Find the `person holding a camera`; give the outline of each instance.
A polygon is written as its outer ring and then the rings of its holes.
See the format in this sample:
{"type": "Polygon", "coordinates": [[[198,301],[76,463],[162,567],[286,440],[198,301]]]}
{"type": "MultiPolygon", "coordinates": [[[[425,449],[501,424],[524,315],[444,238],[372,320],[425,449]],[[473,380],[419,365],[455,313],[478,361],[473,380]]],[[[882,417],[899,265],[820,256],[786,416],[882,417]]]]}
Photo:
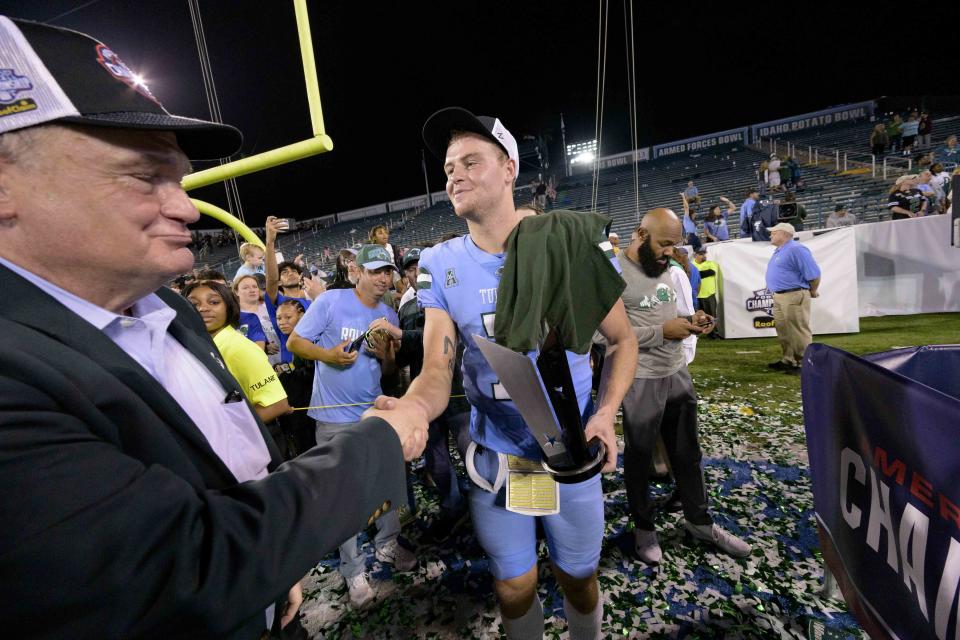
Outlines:
{"type": "MultiPolygon", "coordinates": [[[[369,244],[361,246],[356,259],[360,274],[355,288],[330,290],[316,300],[307,310],[287,339],[287,348],[299,357],[316,361],[310,416],[317,421],[317,441],[321,442],[358,421],[363,413],[381,393],[381,376],[395,373],[396,343],[385,330],[370,330],[371,325],[381,318],[396,326],[399,322],[396,312],[381,300],[391,285],[396,268],[386,250],[380,245],[369,244]]],[[[411,570],[417,563],[413,553],[399,545],[400,521],[395,509],[376,519],[378,532],[374,541],[377,559],[392,564],[397,571],[411,570]]],[[[358,550],[356,537],[352,537],[340,546],[340,571],[348,586],[350,602],[358,609],[375,597],[365,573],[366,561],[358,550]]]]}
{"type": "Polygon", "coordinates": [[[308,309],[311,303],[303,288],[303,268],[294,261],[284,261],[278,264],[275,245],[278,233],[284,233],[290,229],[290,220],[268,215],[265,224],[265,287],[264,303],[278,339],[280,348],[280,364],[292,363],[293,355],[287,348],[287,337],[280,329],[277,323],[277,308],[287,300],[298,300],[304,309],[308,309]]]}

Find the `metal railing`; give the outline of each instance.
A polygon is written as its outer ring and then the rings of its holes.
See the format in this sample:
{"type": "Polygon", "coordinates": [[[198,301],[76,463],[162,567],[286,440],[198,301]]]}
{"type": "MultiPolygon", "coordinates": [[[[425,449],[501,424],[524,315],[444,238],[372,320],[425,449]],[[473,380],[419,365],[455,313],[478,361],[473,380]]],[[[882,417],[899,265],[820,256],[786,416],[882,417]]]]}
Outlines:
{"type": "Polygon", "coordinates": [[[913,159],[909,157],[886,156],[879,158],[874,154],[857,153],[837,148],[817,147],[810,145],[797,145],[788,140],[771,138],[759,139],[753,146],[762,152],[781,154],[785,157],[792,157],[802,166],[831,168],[837,173],[847,172],[854,168],[870,168],[871,177],[887,180],[893,177],[909,173],[913,170],[913,159]]]}

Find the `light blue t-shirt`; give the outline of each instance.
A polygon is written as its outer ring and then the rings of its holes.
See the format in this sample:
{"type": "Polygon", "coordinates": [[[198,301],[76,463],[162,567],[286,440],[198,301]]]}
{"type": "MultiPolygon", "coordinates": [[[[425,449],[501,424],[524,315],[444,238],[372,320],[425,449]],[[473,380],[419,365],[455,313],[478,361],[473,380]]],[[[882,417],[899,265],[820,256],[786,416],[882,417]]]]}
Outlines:
{"type": "Polygon", "coordinates": [[[726,220],[726,214],[722,213],[720,218],[715,221],[711,220],[705,221],[704,225],[705,229],[719,241],[728,240],[729,238],[729,232],[726,220]]]}
{"type": "MultiPolygon", "coordinates": [[[[354,340],[366,332],[370,324],[376,319],[384,317],[395,326],[399,326],[399,320],[392,308],[381,302],[373,308],[365,306],[357,296],[354,289],[337,289],[327,291],[316,299],[295,327],[295,333],[321,347],[329,349],[346,340],[354,340]]],[[[381,371],[380,362],[362,346],[357,359],[350,366],[340,367],[316,361],[311,406],[319,406],[362,403],[372,403],[381,392],[381,371]]],[[[362,405],[322,409],[311,409],[307,415],[318,421],[332,423],[348,423],[358,421],[361,415],[369,406],[362,405]]]]}
{"type": "Polygon", "coordinates": [[[683,232],[687,235],[692,234],[697,235],[697,227],[695,221],[688,215],[684,214],[682,224],[683,228],[683,232]]]}
{"type": "Polygon", "coordinates": [[[753,210],[757,203],[757,201],[752,198],[747,198],[745,202],[742,205],[740,211],[740,216],[739,220],[740,226],[741,228],[745,219],[749,219],[752,215],[753,210]]]}
{"type": "MultiPolygon", "coordinates": [[[[471,406],[470,435],[475,442],[492,450],[536,460],[543,459],[542,450],[527,427],[516,406],[474,342],[474,334],[493,341],[498,286],[506,254],[492,254],[482,251],[467,234],[422,251],[420,256],[417,299],[423,308],[438,308],[449,314],[457,328],[459,339],[465,346],[462,368],[465,393],[471,406]]],[[[567,357],[581,412],[585,412],[591,396],[592,373],[589,362],[589,354],[580,355],[567,351],[567,357]]],[[[539,352],[531,351],[526,355],[535,361],[539,352]]],[[[615,257],[611,259],[619,274],[620,269],[615,257]]]]}
{"type": "Polygon", "coordinates": [[[234,283],[238,279],[244,276],[249,275],[254,275],[258,273],[264,273],[264,265],[262,264],[255,268],[248,267],[244,262],[238,269],[235,274],[233,278],[234,283]]]}
{"type": "Polygon", "coordinates": [[[776,292],[794,289],[810,289],[809,281],[819,278],[822,272],[815,261],[809,248],[795,240],[791,240],[776,249],[767,267],[766,276],[766,284],[769,291],[776,292]]]}

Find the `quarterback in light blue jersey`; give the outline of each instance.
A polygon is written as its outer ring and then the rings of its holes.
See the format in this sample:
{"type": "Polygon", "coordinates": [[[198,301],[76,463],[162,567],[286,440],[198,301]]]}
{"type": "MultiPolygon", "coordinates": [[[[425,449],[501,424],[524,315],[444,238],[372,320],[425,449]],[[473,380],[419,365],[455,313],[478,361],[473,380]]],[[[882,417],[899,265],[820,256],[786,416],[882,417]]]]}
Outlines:
{"type": "MultiPolygon", "coordinates": [[[[480,249],[469,234],[424,250],[421,256],[418,279],[418,298],[422,307],[440,309],[447,313],[457,327],[458,339],[464,342],[465,349],[463,359],[464,389],[471,406],[471,438],[486,449],[536,460],[542,459],[542,450],[526,425],[514,403],[475,344],[474,335],[493,340],[498,286],[506,254],[491,254],[480,249]]],[[[589,353],[581,355],[568,351],[567,357],[582,414],[587,410],[591,397],[592,372],[589,361],[589,353]]],[[[535,363],[538,352],[532,351],[527,354],[535,363]]],[[[619,271],[616,258],[611,258],[619,271]]]]}
{"type": "MultiPolygon", "coordinates": [[[[504,490],[495,482],[505,453],[539,461],[543,455],[515,406],[474,344],[474,334],[492,340],[498,289],[508,238],[523,216],[514,207],[513,190],[518,168],[517,142],[499,119],[474,115],[461,108],[449,108],[436,112],[424,125],[424,141],[433,154],[444,159],[446,189],[457,215],[466,220],[470,234],[435,246],[421,255],[417,297],[425,310],[423,370],[401,399],[379,397],[369,415],[427,423],[441,413],[448,402],[458,339],[464,341],[463,373],[465,390],[472,406],[471,435],[477,446],[470,460],[475,468],[470,495],[471,516],[480,542],[488,556],[507,638],[541,638],[544,626],[542,606],[537,595],[536,517],[509,511],[504,507],[504,490]]],[[[542,517],[554,574],[563,592],[570,639],[600,638],[602,612],[596,575],[603,534],[603,498],[599,475],[578,484],[559,484],[559,513],[542,517]]],[[[614,469],[616,461],[615,415],[634,375],[638,346],[621,301],[617,301],[598,328],[611,345],[594,413],[586,417],[586,438],[599,438],[607,448],[606,471],[614,469]]],[[[567,353],[582,412],[590,413],[590,373],[587,357],[567,353]]],[[[607,269],[596,278],[616,276],[607,269]]]]}

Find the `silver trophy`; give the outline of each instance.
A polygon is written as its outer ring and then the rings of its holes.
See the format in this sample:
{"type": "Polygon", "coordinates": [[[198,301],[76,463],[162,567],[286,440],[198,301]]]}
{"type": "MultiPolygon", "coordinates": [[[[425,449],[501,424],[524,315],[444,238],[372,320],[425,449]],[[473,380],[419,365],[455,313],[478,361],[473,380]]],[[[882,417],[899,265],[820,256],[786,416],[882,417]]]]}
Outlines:
{"type": "Polygon", "coordinates": [[[603,443],[596,439],[587,442],[566,353],[555,333],[551,333],[538,357],[536,367],[530,358],[478,335],[474,335],[474,341],[517,407],[531,432],[539,443],[545,455],[542,465],[557,482],[570,484],[584,481],[599,473],[604,464],[606,452],[603,443]]]}

